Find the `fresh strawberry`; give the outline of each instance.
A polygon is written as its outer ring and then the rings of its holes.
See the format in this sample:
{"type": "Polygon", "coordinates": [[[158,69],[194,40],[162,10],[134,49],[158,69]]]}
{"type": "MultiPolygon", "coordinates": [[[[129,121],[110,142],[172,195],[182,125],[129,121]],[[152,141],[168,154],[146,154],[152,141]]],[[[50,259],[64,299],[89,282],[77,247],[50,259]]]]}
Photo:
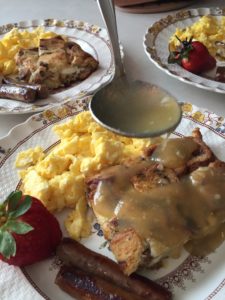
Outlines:
{"type": "Polygon", "coordinates": [[[31,264],[44,259],[52,255],[55,249],[60,242],[62,237],[62,233],[58,222],[54,216],[50,213],[38,199],[28,196],[23,196],[21,191],[15,191],[10,194],[0,207],[0,259],[10,264],[18,266],[23,266],[31,264]]]}
{"type": "Polygon", "coordinates": [[[189,40],[191,41],[187,41],[183,42],[183,46],[187,48],[191,43],[191,47],[200,54],[200,53],[203,54],[207,54],[209,53],[207,47],[202,43],[198,41],[192,41],[192,39],[189,40]]]}
{"type": "Polygon", "coordinates": [[[168,60],[169,63],[176,63],[180,64],[183,68],[193,73],[198,74],[213,69],[216,65],[216,61],[214,57],[210,55],[209,51],[205,45],[198,41],[192,41],[192,39],[188,40],[182,41],[178,39],[181,43],[180,45],[177,50],[178,51],[170,52],[170,54],[168,60]]]}
{"type": "Polygon", "coordinates": [[[196,74],[201,73],[204,69],[204,65],[203,61],[198,58],[200,57],[196,55],[194,51],[193,51],[189,53],[188,57],[183,57],[181,61],[181,66],[185,69],[191,72],[196,74]]]}
{"type": "Polygon", "coordinates": [[[204,68],[203,66],[203,71],[206,72],[204,71],[208,71],[212,69],[216,66],[216,61],[214,57],[210,55],[207,59],[207,63],[206,63],[204,68]]]}

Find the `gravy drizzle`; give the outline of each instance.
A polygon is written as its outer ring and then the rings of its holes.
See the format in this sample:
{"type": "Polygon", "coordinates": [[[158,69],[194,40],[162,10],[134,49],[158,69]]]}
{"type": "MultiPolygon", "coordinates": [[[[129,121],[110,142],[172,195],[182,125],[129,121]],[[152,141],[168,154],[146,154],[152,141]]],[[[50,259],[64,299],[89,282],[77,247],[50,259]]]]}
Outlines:
{"type": "Polygon", "coordinates": [[[178,256],[185,243],[186,249],[190,252],[197,255],[205,255],[212,251],[221,244],[224,239],[225,224],[225,170],[221,168],[204,167],[200,168],[182,179],[179,183],[173,183],[162,186],[157,186],[146,192],[140,192],[134,188],[130,179],[143,169],[154,164],[163,165],[171,168],[175,168],[180,166],[190,159],[191,155],[197,148],[197,144],[190,138],[183,138],[181,139],[170,139],[161,144],[155,152],[152,160],[139,161],[129,166],[120,165],[109,168],[104,174],[108,175],[105,180],[101,180],[95,194],[93,208],[97,214],[108,220],[116,218],[119,230],[130,228],[134,228],[139,235],[144,239],[153,240],[171,250],[171,256],[178,256]]]}

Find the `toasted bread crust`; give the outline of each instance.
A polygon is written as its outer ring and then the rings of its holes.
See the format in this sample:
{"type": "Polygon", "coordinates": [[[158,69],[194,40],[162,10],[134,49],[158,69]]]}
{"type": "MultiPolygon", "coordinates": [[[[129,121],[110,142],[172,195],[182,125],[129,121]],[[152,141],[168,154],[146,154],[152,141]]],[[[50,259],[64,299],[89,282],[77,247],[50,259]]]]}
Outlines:
{"type": "MultiPolygon", "coordinates": [[[[134,228],[123,229],[119,229],[116,218],[111,220],[107,220],[96,214],[97,219],[101,226],[105,237],[109,242],[110,248],[124,273],[128,275],[136,271],[140,266],[151,267],[156,264],[164,258],[170,256],[171,253],[175,253],[181,249],[182,245],[175,245],[174,249],[169,249],[162,243],[152,238],[145,240],[138,235],[134,228]]],[[[135,189],[141,193],[144,192],[150,192],[152,188],[179,182],[182,176],[189,174],[201,167],[208,166],[214,168],[225,168],[225,163],[218,160],[210,148],[204,143],[200,130],[197,127],[192,133],[191,139],[192,139],[197,143],[198,147],[192,154],[191,158],[181,167],[174,169],[164,167],[161,163],[154,163],[138,171],[130,180],[135,189]]],[[[92,205],[92,201],[99,182],[102,180],[114,180],[104,171],[93,177],[87,181],[88,191],[87,195],[90,206],[92,205]]],[[[158,145],[153,145],[144,151],[144,159],[149,160],[157,148],[158,145]]],[[[125,165],[132,165],[132,161],[125,165]]]]}
{"type": "Polygon", "coordinates": [[[75,42],[66,42],[61,36],[57,36],[49,39],[41,39],[39,48],[31,49],[21,49],[15,58],[19,73],[18,77],[27,82],[33,84],[45,84],[50,89],[54,89],[67,86],[76,81],[86,79],[90,74],[96,70],[98,66],[98,62],[95,58],[85,51],[75,42]]]}

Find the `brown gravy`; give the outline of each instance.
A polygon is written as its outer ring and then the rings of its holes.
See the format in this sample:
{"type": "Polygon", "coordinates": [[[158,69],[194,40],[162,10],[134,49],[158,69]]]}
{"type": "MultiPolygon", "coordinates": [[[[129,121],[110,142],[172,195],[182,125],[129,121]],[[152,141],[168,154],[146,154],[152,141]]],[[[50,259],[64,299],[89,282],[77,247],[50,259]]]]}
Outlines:
{"type": "Polygon", "coordinates": [[[184,138],[178,139],[176,138],[166,139],[159,145],[154,153],[152,158],[154,161],[162,163],[165,167],[172,168],[176,168],[181,166],[185,164],[191,157],[193,153],[194,152],[198,149],[199,145],[191,138],[187,137],[188,138],[184,138]]]}
{"type": "MultiPolygon", "coordinates": [[[[108,220],[116,218],[119,230],[130,228],[134,228],[139,235],[145,239],[153,239],[167,248],[176,250],[176,256],[187,242],[187,250],[194,254],[203,255],[215,249],[224,239],[224,235],[225,225],[223,225],[221,234],[221,224],[225,222],[225,170],[218,168],[212,168],[208,167],[200,168],[188,176],[184,178],[178,183],[173,183],[165,186],[155,187],[149,192],[140,192],[135,189],[130,180],[135,175],[143,168],[156,163],[153,161],[140,161],[129,167],[122,165],[115,166],[107,170],[113,180],[101,180],[95,194],[93,208],[96,213],[108,220]]],[[[188,160],[192,152],[196,150],[196,143],[191,139],[171,139],[161,145],[154,156],[154,160],[171,167],[175,167],[188,160]],[[174,157],[173,151],[175,148],[178,150],[174,157]]]]}
{"type": "Polygon", "coordinates": [[[192,254],[198,256],[205,256],[209,254],[219,247],[225,239],[225,223],[223,223],[212,233],[200,239],[194,240],[189,241],[185,246],[185,249],[192,254]]]}

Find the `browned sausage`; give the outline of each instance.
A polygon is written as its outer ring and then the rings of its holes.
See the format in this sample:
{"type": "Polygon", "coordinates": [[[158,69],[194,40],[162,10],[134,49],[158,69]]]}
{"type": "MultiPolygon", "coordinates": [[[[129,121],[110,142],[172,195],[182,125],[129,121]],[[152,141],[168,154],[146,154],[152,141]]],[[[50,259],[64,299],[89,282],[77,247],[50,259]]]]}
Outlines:
{"type": "Polygon", "coordinates": [[[78,300],[138,300],[143,300],[143,298],[135,295],[97,276],[93,276],[75,268],[70,266],[62,266],[57,276],[55,282],[60,288],[69,294],[73,297],[78,300]]]}
{"type": "Polygon", "coordinates": [[[58,247],[57,254],[65,263],[74,265],[75,267],[80,269],[90,274],[101,277],[104,279],[109,280],[115,284],[136,294],[140,296],[145,298],[145,300],[167,300],[171,299],[171,293],[156,283],[146,278],[139,275],[135,274],[130,275],[129,277],[123,274],[119,267],[117,263],[102,255],[92,251],[88,249],[79,243],[69,238],[64,238],[60,246],[58,247]]]}
{"type": "Polygon", "coordinates": [[[37,92],[34,90],[30,88],[20,87],[13,85],[0,84],[0,98],[2,98],[11,99],[28,103],[34,102],[36,100],[37,92]]]}
{"type": "Polygon", "coordinates": [[[3,81],[5,84],[14,85],[20,87],[30,88],[36,91],[37,93],[37,98],[40,99],[44,99],[48,97],[49,93],[49,91],[46,85],[42,84],[31,84],[24,82],[19,82],[12,78],[8,77],[4,77],[3,80],[3,81]]]}

